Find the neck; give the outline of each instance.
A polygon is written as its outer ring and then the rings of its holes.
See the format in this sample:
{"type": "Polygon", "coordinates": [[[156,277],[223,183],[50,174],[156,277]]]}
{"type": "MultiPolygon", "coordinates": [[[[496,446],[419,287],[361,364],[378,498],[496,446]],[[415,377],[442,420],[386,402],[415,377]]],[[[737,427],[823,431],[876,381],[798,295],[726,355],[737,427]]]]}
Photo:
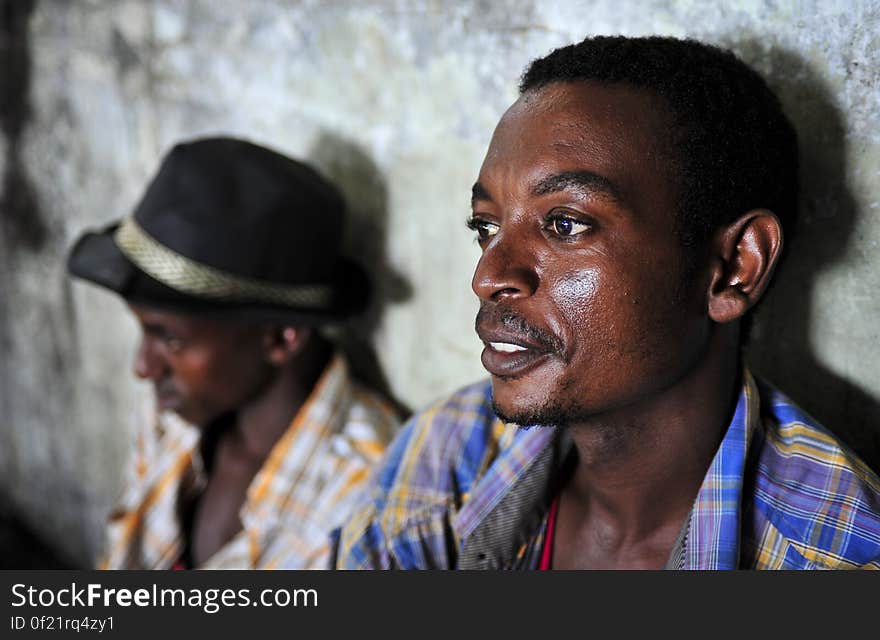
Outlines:
{"type": "Polygon", "coordinates": [[[286,431],[308,398],[329,360],[332,351],[330,345],[323,339],[315,335],[292,362],[277,369],[260,394],[237,411],[236,424],[232,434],[244,453],[260,461],[267,457],[276,443],[286,431]]]}
{"type": "Polygon", "coordinates": [[[677,528],[690,510],[697,492],[728,425],[736,400],[740,375],[735,330],[721,326],[702,361],[673,385],[636,404],[569,427],[578,457],[578,463],[564,492],[564,499],[577,505],[575,512],[582,519],[597,520],[623,540],[643,538],[662,528],[677,528]]]}

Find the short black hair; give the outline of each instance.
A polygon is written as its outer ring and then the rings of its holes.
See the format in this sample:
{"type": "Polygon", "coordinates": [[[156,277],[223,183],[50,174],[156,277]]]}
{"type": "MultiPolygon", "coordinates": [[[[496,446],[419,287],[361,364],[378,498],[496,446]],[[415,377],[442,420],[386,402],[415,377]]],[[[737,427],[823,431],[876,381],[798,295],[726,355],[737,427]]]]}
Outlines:
{"type": "Polygon", "coordinates": [[[699,249],[715,230],[751,209],[768,208],[778,216],[786,234],[792,233],[798,206],[798,147],[795,129],[783,112],[779,100],[759,74],[727,50],[693,40],[654,36],[650,37],[597,36],[555,50],[531,63],[521,78],[521,95],[557,82],[592,81],[608,84],[623,84],[658,94],[667,103],[673,120],[672,137],[674,176],[678,178],[679,199],[677,228],[685,246],[699,249]]]}

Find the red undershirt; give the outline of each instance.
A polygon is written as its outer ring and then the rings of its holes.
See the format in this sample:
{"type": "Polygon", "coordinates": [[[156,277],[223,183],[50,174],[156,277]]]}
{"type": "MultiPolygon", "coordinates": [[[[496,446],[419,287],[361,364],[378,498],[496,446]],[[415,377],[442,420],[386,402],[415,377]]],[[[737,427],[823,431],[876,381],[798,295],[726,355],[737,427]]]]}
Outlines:
{"type": "Polygon", "coordinates": [[[548,517],[547,528],[545,538],[538,570],[551,570],[553,545],[555,534],[555,526],[559,503],[559,496],[557,495],[553,500],[550,506],[550,511],[548,517]]]}

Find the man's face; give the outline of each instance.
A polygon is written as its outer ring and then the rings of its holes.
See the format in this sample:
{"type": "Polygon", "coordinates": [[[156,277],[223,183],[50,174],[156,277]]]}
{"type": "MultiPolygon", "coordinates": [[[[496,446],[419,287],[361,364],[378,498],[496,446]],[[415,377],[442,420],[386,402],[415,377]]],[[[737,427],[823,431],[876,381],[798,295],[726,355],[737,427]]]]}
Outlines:
{"type": "Polygon", "coordinates": [[[704,277],[688,277],[683,249],[675,232],[676,193],[667,141],[668,115],[662,102],[648,93],[626,87],[579,82],[554,84],[521,97],[506,113],[496,129],[474,189],[472,221],[483,252],[471,283],[482,304],[475,327],[485,345],[481,361],[492,375],[494,402],[501,417],[520,424],[569,424],[647,400],[676,382],[694,365],[706,348],[710,327],[706,312],[704,277]]]}
{"type": "Polygon", "coordinates": [[[224,414],[237,409],[255,397],[264,387],[272,369],[263,356],[262,331],[258,328],[227,321],[174,313],[132,305],[131,309],[142,327],[142,338],[134,366],[136,375],[153,383],[159,408],[173,411],[192,424],[204,426],[224,414]]]}

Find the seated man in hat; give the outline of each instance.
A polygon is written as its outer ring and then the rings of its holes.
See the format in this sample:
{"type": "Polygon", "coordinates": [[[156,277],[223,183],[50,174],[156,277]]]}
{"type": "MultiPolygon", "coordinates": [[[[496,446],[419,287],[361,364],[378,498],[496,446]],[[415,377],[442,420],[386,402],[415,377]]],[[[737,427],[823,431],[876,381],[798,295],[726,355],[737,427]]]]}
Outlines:
{"type": "Polygon", "coordinates": [[[764,80],[729,52],[695,42],[658,38],[597,37],[559,49],[532,63],[522,79],[520,96],[498,123],[472,193],[472,227],[482,251],[471,286],[481,302],[475,329],[485,346],[481,358],[492,379],[469,387],[411,419],[374,473],[371,489],[342,531],[338,566],[345,568],[497,568],[880,569],[880,479],[852,451],[774,388],[752,375],[740,356],[749,315],[769,285],[798,205],[797,144],[794,130],[764,80]]]}
{"type": "Polygon", "coordinates": [[[344,357],[318,332],[318,327],[361,311],[368,301],[368,281],[361,269],[338,254],[344,206],[338,191],[309,166],[242,140],[215,137],[177,145],[166,157],[132,216],[98,233],[86,233],[70,253],[69,272],[121,294],[142,327],[142,338],[135,362],[135,374],[151,382],[155,393],[145,420],[138,426],[123,498],[110,517],[109,543],[103,565],[108,568],[326,568],[329,556],[328,533],[340,523],[397,424],[392,405],[352,380],[344,357]]]}

